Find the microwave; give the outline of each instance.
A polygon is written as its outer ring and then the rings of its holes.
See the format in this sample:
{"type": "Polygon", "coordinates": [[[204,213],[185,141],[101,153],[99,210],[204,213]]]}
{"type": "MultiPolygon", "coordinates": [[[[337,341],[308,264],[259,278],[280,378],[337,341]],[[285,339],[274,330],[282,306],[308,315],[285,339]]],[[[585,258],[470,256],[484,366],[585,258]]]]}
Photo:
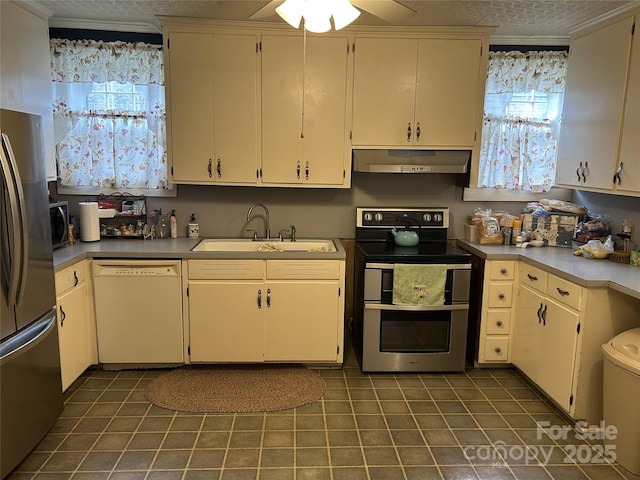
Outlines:
{"type": "Polygon", "coordinates": [[[55,249],[63,246],[69,243],[69,224],[68,201],[62,201],[60,202],[50,203],[49,207],[51,230],[52,247],[55,249]]]}

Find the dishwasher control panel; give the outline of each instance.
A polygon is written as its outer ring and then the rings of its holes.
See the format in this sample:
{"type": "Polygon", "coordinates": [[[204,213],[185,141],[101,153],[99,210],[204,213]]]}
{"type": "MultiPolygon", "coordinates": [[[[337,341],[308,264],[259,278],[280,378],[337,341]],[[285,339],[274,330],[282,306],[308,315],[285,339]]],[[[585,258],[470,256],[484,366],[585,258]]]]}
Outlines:
{"type": "Polygon", "coordinates": [[[111,273],[118,276],[144,276],[167,275],[172,275],[173,273],[172,269],[168,267],[157,267],[153,268],[145,267],[125,267],[118,269],[114,269],[111,273]]]}
{"type": "Polygon", "coordinates": [[[117,261],[96,260],[93,265],[94,277],[108,276],[111,277],[156,277],[165,276],[176,277],[181,275],[180,261],[163,262],[153,261],[133,261],[129,262],[117,261]]]}

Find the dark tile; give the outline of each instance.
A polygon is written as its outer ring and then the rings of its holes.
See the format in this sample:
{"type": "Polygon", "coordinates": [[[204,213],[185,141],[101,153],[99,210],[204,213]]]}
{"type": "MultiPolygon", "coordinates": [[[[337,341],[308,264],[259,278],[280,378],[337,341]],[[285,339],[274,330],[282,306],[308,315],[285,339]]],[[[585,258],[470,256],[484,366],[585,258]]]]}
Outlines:
{"type": "Polygon", "coordinates": [[[326,415],[326,421],[327,429],[337,429],[341,430],[346,429],[351,429],[355,428],[354,420],[352,415],[326,415]]]}
{"type": "Polygon", "coordinates": [[[364,452],[366,459],[367,465],[398,465],[399,463],[396,453],[394,448],[389,447],[365,447],[364,452]]]}
{"type": "Polygon", "coordinates": [[[514,475],[518,480],[550,480],[551,478],[544,468],[540,466],[525,465],[523,466],[511,466],[510,468],[514,475]]]}
{"type": "Polygon", "coordinates": [[[189,449],[193,447],[195,443],[197,435],[196,433],[186,432],[178,432],[174,433],[168,433],[166,436],[162,445],[162,448],[167,449],[189,449]]]}
{"type": "Polygon", "coordinates": [[[382,415],[356,415],[356,421],[357,425],[360,430],[375,429],[386,429],[387,425],[385,419],[382,415]]]}
{"type": "Polygon", "coordinates": [[[315,466],[324,466],[329,465],[327,449],[325,448],[302,448],[296,450],[296,465],[300,467],[315,466]]]}
{"type": "Polygon", "coordinates": [[[83,417],[90,408],[92,407],[92,403],[67,403],[64,408],[59,417],[83,417]]]}
{"type": "Polygon", "coordinates": [[[421,447],[398,447],[397,450],[400,458],[400,462],[403,466],[412,465],[433,465],[434,462],[433,458],[428,449],[421,447]]]}
{"type": "Polygon", "coordinates": [[[204,431],[227,431],[231,430],[233,423],[234,418],[233,415],[213,415],[211,416],[207,415],[204,420],[201,429],[204,431]]]}
{"type": "Polygon", "coordinates": [[[325,422],[322,415],[297,415],[295,421],[296,429],[301,430],[324,430],[325,426],[325,422]]]}
{"type": "Polygon", "coordinates": [[[66,439],[67,435],[68,434],[49,433],[41,440],[34,450],[36,452],[51,452],[57,449],[60,444],[66,439]]]}
{"type": "Polygon", "coordinates": [[[463,413],[467,412],[465,405],[461,401],[451,400],[441,400],[435,402],[438,408],[443,414],[450,413],[463,413]]]}
{"type": "Polygon", "coordinates": [[[389,432],[385,430],[364,430],[360,431],[360,435],[361,441],[363,446],[392,446],[392,441],[389,432]]]}
{"type": "Polygon", "coordinates": [[[402,390],[398,389],[380,389],[376,391],[378,399],[382,402],[386,401],[399,400],[403,400],[405,397],[402,390]]]}
{"type": "Polygon", "coordinates": [[[439,389],[433,389],[429,390],[430,396],[435,400],[457,400],[458,397],[455,391],[451,388],[441,388],[439,389]]]}
{"type": "Polygon", "coordinates": [[[345,389],[327,389],[322,398],[326,401],[345,400],[349,400],[349,392],[345,389]]]}
{"type": "Polygon", "coordinates": [[[330,480],[331,472],[330,468],[296,468],[296,480],[330,480]]]}
{"type": "Polygon", "coordinates": [[[121,452],[111,452],[103,451],[101,452],[89,452],[78,469],[81,471],[111,471],[116,464],[120,456],[121,452]]]}
{"type": "Polygon", "coordinates": [[[185,474],[184,480],[218,480],[220,476],[220,470],[212,469],[205,470],[188,470],[185,474]]]}
{"type": "Polygon", "coordinates": [[[222,467],[226,451],[223,449],[211,449],[209,450],[194,450],[189,461],[188,467],[191,469],[198,469],[202,468],[213,469],[222,467]]]}
{"type": "Polygon", "coordinates": [[[328,431],[329,445],[333,447],[352,446],[357,446],[360,444],[358,436],[355,430],[348,430],[343,431],[328,431]]]}
{"type": "Polygon", "coordinates": [[[610,465],[581,465],[582,471],[592,480],[624,480],[625,476],[617,470],[617,469],[610,465]]]}
{"type": "Polygon", "coordinates": [[[295,474],[295,468],[278,468],[264,469],[264,468],[259,470],[258,475],[258,480],[294,480],[295,474]]]}
{"type": "Polygon", "coordinates": [[[50,453],[34,452],[29,455],[18,465],[14,471],[14,473],[33,472],[40,470],[41,466],[53,455],[50,453]]]}
{"type": "Polygon", "coordinates": [[[381,412],[379,403],[376,401],[361,401],[352,401],[353,409],[354,414],[378,414],[381,412]]]}
{"type": "Polygon", "coordinates": [[[428,414],[424,415],[413,415],[419,427],[425,429],[438,429],[447,428],[447,423],[442,415],[438,414],[428,414]]]}
{"type": "Polygon", "coordinates": [[[504,420],[513,428],[536,428],[537,425],[535,420],[531,416],[527,414],[502,414],[504,420]]]}
{"type": "Polygon", "coordinates": [[[484,431],[488,438],[494,443],[500,443],[504,445],[522,445],[522,441],[516,434],[513,430],[507,429],[485,429],[484,431]]]}
{"type": "Polygon", "coordinates": [[[434,457],[436,464],[441,465],[468,465],[469,463],[462,448],[455,446],[450,446],[444,447],[431,447],[431,452],[434,457]]]}
{"type": "Polygon", "coordinates": [[[419,466],[417,467],[405,467],[405,472],[407,480],[441,480],[442,477],[439,471],[436,467],[426,466],[419,466]]]}
{"type": "Polygon", "coordinates": [[[116,466],[116,470],[145,470],[149,468],[155,456],[156,452],[154,451],[125,451],[116,466]]]}
{"type": "Polygon", "coordinates": [[[72,432],[77,433],[99,433],[104,432],[111,419],[109,418],[82,418],[76,425],[72,432]]]}
{"type": "Polygon", "coordinates": [[[488,445],[490,442],[486,436],[481,429],[456,429],[451,431],[455,436],[460,444],[464,447],[470,445],[474,446],[483,445],[488,445]]]}
{"type": "Polygon", "coordinates": [[[361,448],[347,448],[330,448],[331,466],[360,466],[364,465],[364,460],[362,454],[361,448]]]}
{"type": "Polygon", "coordinates": [[[423,432],[428,446],[457,445],[457,440],[453,434],[451,430],[445,429],[447,430],[424,430],[423,432]]]}
{"type": "Polygon", "coordinates": [[[439,413],[437,408],[435,402],[430,400],[412,400],[408,401],[409,407],[411,411],[415,414],[420,414],[439,413]]]}
{"type": "Polygon", "coordinates": [[[295,433],[295,441],[297,447],[317,447],[326,446],[326,431],[299,431],[295,433]]]}
{"type": "Polygon", "coordinates": [[[431,397],[428,391],[424,388],[409,388],[402,391],[404,395],[407,400],[430,400],[431,397]]]}
{"type": "Polygon", "coordinates": [[[472,467],[460,466],[445,466],[440,468],[444,479],[447,480],[475,480],[479,478],[477,476],[472,467]]]}
{"type": "Polygon", "coordinates": [[[368,480],[366,467],[356,468],[352,467],[346,468],[336,468],[332,468],[333,480],[368,480]]]}
{"type": "Polygon", "coordinates": [[[391,433],[395,446],[425,446],[425,440],[419,430],[415,429],[416,430],[392,430],[391,433]]]}
{"type": "Polygon", "coordinates": [[[261,467],[287,467],[294,468],[294,450],[289,448],[290,449],[263,449],[262,451],[260,463],[261,467]]]}
{"type": "Polygon", "coordinates": [[[51,455],[45,464],[41,467],[43,471],[74,471],[80,464],[84,458],[86,452],[56,452],[51,455]]]}
{"type": "Polygon", "coordinates": [[[402,415],[410,413],[409,407],[405,401],[386,401],[381,403],[382,410],[385,415],[402,415]]]}
{"type": "Polygon", "coordinates": [[[369,467],[369,474],[371,480],[404,480],[404,475],[401,467],[369,467]]]}
{"type": "Polygon", "coordinates": [[[370,389],[349,389],[349,395],[352,400],[376,400],[376,394],[374,390],[370,389]]]}
{"type": "Polygon", "coordinates": [[[477,414],[473,417],[480,427],[485,428],[508,428],[509,426],[500,415],[496,414],[477,414]]]}
{"type": "Polygon", "coordinates": [[[480,480],[514,480],[515,478],[511,473],[507,467],[491,466],[476,466],[475,469],[480,480]]]}
{"type": "Polygon", "coordinates": [[[150,471],[145,480],[181,480],[183,475],[183,470],[156,470],[154,471],[150,471]]]}
{"type": "Polygon", "coordinates": [[[149,403],[124,403],[118,411],[116,416],[141,416],[146,415],[149,408],[149,403]]]}
{"type": "Polygon", "coordinates": [[[446,422],[450,428],[476,428],[479,426],[476,422],[479,416],[479,415],[472,416],[468,414],[445,414],[444,418],[446,422]]]}
{"type": "Polygon", "coordinates": [[[94,444],[98,439],[100,435],[96,433],[88,434],[73,434],[68,435],[64,441],[59,445],[58,450],[61,451],[79,451],[91,449],[94,444]]]}
{"type": "Polygon", "coordinates": [[[107,403],[118,402],[120,403],[125,401],[130,396],[131,392],[128,390],[109,390],[102,392],[96,401],[100,403],[105,402],[107,403]]]}
{"type": "MultiPolygon", "coordinates": [[[[294,427],[294,415],[279,415],[277,416],[267,416],[265,420],[265,430],[292,430],[294,427]]],[[[258,430],[262,430],[261,426],[258,430]]],[[[236,428],[234,425],[234,431],[236,428]]]]}
{"type": "Polygon", "coordinates": [[[188,450],[170,450],[164,449],[159,451],[153,465],[153,469],[159,470],[170,469],[182,469],[186,468],[191,452],[188,450]]]}
{"type": "Polygon", "coordinates": [[[124,417],[120,418],[115,418],[110,422],[105,431],[114,433],[116,432],[127,433],[131,433],[136,431],[139,427],[142,421],[142,417],[124,417]]]}
{"type": "Polygon", "coordinates": [[[294,431],[268,431],[264,432],[263,441],[263,447],[293,447],[294,443],[294,431]]]}
{"type": "Polygon", "coordinates": [[[144,480],[148,471],[144,470],[142,471],[124,471],[120,472],[120,471],[113,472],[109,478],[109,480],[144,480]]]}
{"type": "MultiPolygon", "coordinates": [[[[325,401],[325,412],[328,414],[352,414],[351,402],[347,401],[325,401]]],[[[361,402],[364,403],[374,403],[372,402],[361,402]]],[[[365,412],[368,413],[377,413],[375,412],[365,412]]]]}
{"type": "Polygon", "coordinates": [[[109,471],[99,472],[77,472],[72,476],[72,480],[107,480],[112,472],[109,471]]]}
{"type": "Polygon", "coordinates": [[[228,449],[224,465],[224,468],[238,468],[257,467],[258,465],[260,450],[258,449],[228,449]]]}
{"type": "Polygon", "coordinates": [[[387,415],[385,416],[389,429],[416,429],[417,427],[413,415],[387,415]]]}
{"type": "Polygon", "coordinates": [[[455,391],[456,395],[463,401],[468,400],[485,400],[485,396],[483,393],[483,391],[477,388],[456,388],[455,391]]]}
{"type": "Polygon", "coordinates": [[[578,467],[574,466],[561,466],[551,465],[546,467],[547,470],[553,478],[565,480],[587,480],[588,478],[578,467]]]}
{"type": "Polygon", "coordinates": [[[257,474],[257,470],[253,469],[224,469],[222,473],[221,480],[255,480],[257,474]]]}
{"type": "MultiPolygon", "coordinates": [[[[194,432],[198,432],[203,422],[203,417],[199,416],[177,416],[173,421],[170,428],[171,431],[194,432]]],[[[263,428],[261,424],[259,428],[263,428]]]]}
{"type": "Polygon", "coordinates": [[[235,431],[231,433],[231,438],[229,444],[229,448],[259,448],[261,440],[261,432],[237,432],[235,431]]]}
{"type": "Polygon", "coordinates": [[[481,390],[483,394],[487,399],[492,400],[503,399],[507,399],[511,400],[513,398],[508,391],[502,388],[482,388],[481,390]]]}
{"type": "Polygon", "coordinates": [[[139,431],[159,431],[163,432],[169,429],[172,419],[172,417],[160,416],[154,417],[145,417],[142,421],[139,427],[139,431]]]}

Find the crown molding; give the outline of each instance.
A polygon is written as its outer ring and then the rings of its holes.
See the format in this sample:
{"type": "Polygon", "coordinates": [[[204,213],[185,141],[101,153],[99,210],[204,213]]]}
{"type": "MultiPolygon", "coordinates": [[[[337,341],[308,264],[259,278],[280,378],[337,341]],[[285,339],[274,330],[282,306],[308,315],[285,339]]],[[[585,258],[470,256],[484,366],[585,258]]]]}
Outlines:
{"type": "Polygon", "coordinates": [[[602,23],[615,18],[620,15],[631,11],[640,8],[640,0],[635,0],[623,6],[612,10],[604,14],[594,18],[586,22],[576,25],[568,30],[569,35],[572,37],[584,31],[592,29],[602,23]]]}
{"type": "Polygon", "coordinates": [[[54,12],[37,1],[35,0],[14,0],[14,3],[42,18],[46,20],[53,16],[54,12]]]}
{"type": "Polygon", "coordinates": [[[568,46],[570,42],[570,36],[527,36],[505,35],[492,35],[490,38],[490,45],[521,45],[552,46],[568,46]]]}
{"type": "Polygon", "coordinates": [[[81,29],[95,30],[114,31],[157,34],[163,32],[159,26],[149,23],[123,22],[100,21],[81,19],[53,18],[49,18],[49,28],[58,28],[81,29]]]}

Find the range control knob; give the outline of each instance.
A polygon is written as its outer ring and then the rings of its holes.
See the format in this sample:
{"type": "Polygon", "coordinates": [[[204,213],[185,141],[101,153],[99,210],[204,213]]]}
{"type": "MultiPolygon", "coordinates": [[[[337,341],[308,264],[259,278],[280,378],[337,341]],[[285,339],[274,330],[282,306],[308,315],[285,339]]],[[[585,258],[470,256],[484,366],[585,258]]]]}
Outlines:
{"type": "Polygon", "coordinates": [[[443,215],[439,213],[435,213],[437,214],[434,214],[434,220],[439,223],[441,223],[443,219],[443,215]]]}
{"type": "Polygon", "coordinates": [[[371,213],[365,213],[364,216],[364,220],[368,222],[372,221],[373,219],[373,214],[371,213]]]}
{"type": "Polygon", "coordinates": [[[430,213],[425,213],[423,216],[424,221],[428,223],[431,222],[432,216],[430,213]]]}
{"type": "Polygon", "coordinates": [[[382,213],[376,213],[374,217],[377,222],[381,222],[383,219],[384,218],[382,213]]]}

